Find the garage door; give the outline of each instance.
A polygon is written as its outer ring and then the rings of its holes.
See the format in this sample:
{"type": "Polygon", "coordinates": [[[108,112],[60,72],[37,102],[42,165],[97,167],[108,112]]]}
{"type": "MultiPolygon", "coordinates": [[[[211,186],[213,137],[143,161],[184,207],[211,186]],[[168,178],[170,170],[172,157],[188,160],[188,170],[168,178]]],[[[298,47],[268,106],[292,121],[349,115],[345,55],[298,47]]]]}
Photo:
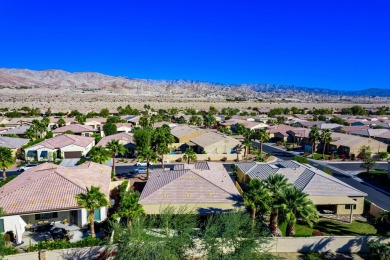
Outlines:
{"type": "Polygon", "coordinates": [[[80,158],[82,156],[82,152],[80,151],[76,151],[78,152],[64,152],[64,159],[75,158],[80,158]]]}

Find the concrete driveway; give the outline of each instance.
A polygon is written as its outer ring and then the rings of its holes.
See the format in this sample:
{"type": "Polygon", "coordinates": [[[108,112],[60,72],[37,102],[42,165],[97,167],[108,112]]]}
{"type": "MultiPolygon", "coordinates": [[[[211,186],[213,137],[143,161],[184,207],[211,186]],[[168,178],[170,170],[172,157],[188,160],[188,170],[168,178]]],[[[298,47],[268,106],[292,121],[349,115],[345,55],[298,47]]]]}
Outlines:
{"type": "Polygon", "coordinates": [[[73,158],[71,159],[64,159],[60,164],[61,166],[70,167],[76,166],[76,163],[81,159],[79,158],[73,158]]]}

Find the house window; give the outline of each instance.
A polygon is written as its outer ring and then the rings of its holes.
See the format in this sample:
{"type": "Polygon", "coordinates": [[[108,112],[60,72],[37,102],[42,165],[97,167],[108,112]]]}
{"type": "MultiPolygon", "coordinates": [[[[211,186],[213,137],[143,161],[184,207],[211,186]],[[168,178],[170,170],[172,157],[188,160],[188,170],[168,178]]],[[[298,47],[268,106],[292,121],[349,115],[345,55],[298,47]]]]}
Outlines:
{"type": "Polygon", "coordinates": [[[0,233],[4,233],[5,232],[4,227],[4,220],[2,219],[0,219],[0,233]]]}
{"type": "Polygon", "coordinates": [[[94,212],[94,221],[101,221],[101,218],[100,209],[95,209],[94,212]]]}
{"type": "Polygon", "coordinates": [[[46,213],[36,214],[35,216],[35,220],[44,220],[49,219],[58,218],[58,212],[53,212],[51,213],[46,213]]]}
{"type": "Polygon", "coordinates": [[[350,210],[351,208],[351,206],[353,206],[353,210],[357,209],[356,208],[356,205],[352,205],[349,204],[345,205],[345,209],[350,210]]]}

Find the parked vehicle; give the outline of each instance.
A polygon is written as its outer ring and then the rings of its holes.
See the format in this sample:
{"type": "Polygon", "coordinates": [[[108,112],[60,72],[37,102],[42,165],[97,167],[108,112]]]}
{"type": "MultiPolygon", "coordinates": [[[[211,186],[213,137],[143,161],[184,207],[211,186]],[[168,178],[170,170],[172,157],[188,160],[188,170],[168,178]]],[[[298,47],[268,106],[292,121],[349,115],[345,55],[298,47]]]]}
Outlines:
{"type": "Polygon", "coordinates": [[[18,171],[23,172],[28,169],[34,167],[38,165],[36,164],[30,164],[20,167],[18,171]]]}
{"type": "MultiPolygon", "coordinates": [[[[140,166],[146,167],[147,166],[147,162],[145,161],[141,162],[137,162],[136,165],[137,166],[139,167],[140,166]]],[[[151,161],[149,164],[149,165],[153,165],[151,161]]]]}
{"type": "MultiPolygon", "coordinates": [[[[145,167],[139,167],[137,168],[133,171],[137,174],[146,174],[147,172],[147,168],[145,167]]],[[[152,169],[149,169],[150,173],[152,172],[152,169]]]]}

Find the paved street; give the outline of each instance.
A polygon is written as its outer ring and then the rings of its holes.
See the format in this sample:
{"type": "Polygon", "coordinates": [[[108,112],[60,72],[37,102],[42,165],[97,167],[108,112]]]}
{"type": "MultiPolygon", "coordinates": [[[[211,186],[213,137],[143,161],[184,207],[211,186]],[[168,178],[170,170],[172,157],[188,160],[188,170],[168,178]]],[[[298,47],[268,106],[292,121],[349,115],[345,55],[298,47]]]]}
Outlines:
{"type": "MultiPolygon", "coordinates": [[[[329,165],[340,169],[346,171],[352,171],[361,172],[366,170],[360,167],[361,163],[362,162],[357,162],[355,163],[329,163],[329,165]]],[[[374,167],[375,169],[386,170],[388,169],[388,163],[386,162],[377,162],[376,166],[374,167]]]]}
{"type": "MultiPolygon", "coordinates": [[[[355,172],[360,168],[358,163],[334,163],[328,165],[342,169],[342,171],[335,170],[334,167],[332,170],[333,176],[338,179],[353,187],[358,189],[368,194],[366,198],[375,204],[385,209],[390,211],[390,196],[387,194],[377,190],[363,182],[357,180],[350,176],[347,176],[341,172],[344,171],[351,171],[355,172]]],[[[276,157],[283,160],[287,160],[291,159],[294,155],[288,152],[282,151],[276,148],[266,144],[263,147],[264,152],[269,153],[276,157]]],[[[322,163],[310,162],[311,165],[321,170],[326,167],[326,163],[322,163]]],[[[387,167],[387,163],[380,163],[378,167],[387,167]]]]}

